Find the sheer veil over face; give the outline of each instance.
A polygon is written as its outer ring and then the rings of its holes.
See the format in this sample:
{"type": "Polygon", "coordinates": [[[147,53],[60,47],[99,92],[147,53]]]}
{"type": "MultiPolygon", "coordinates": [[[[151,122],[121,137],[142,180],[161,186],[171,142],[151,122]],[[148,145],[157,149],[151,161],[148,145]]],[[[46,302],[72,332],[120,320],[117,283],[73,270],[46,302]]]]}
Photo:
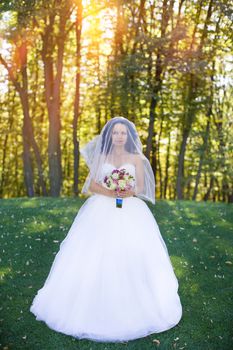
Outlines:
{"type": "Polygon", "coordinates": [[[88,166],[90,171],[82,189],[82,193],[87,193],[92,180],[98,183],[103,183],[102,170],[105,163],[111,164],[114,169],[121,169],[130,164],[135,167],[136,187],[136,195],[141,198],[155,203],[155,184],[154,175],[150,164],[148,160],[144,155],[142,151],[142,145],[134,124],[127,119],[122,117],[115,117],[108,121],[103,128],[100,134],[87,144],[80,151],[88,166]]]}

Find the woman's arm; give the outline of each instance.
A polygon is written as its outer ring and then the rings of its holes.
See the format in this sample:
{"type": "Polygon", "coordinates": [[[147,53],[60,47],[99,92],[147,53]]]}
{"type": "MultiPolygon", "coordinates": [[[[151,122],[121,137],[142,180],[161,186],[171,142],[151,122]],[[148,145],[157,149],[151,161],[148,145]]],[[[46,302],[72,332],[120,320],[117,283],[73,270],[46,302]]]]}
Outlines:
{"type": "Polygon", "coordinates": [[[136,172],[136,194],[140,194],[143,191],[144,187],[144,169],[143,162],[140,156],[136,156],[135,160],[136,172]]]}
{"type": "Polygon", "coordinates": [[[90,191],[95,193],[104,195],[110,197],[116,197],[115,191],[113,190],[108,189],[100,184],[97,183],[93,180],[92,179],[90,186],[90,191]]]}

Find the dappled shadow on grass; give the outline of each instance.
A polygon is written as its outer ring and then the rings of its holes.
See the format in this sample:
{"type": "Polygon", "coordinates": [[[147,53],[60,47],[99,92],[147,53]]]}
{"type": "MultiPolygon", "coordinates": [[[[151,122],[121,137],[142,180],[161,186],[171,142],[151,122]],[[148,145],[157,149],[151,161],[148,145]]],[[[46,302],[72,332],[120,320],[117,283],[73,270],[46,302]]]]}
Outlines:
{"type": "Polygon", "coordinates": [[[179,292],[183,308],[183,316],[179,324],[169,331],[128,342],[124,344],[98,343],[87,340],[78,340],[50,330],[43,322],[35,322],[35,318],[29,311],[30,304],[38,289],[42,287],[50,269],[55,255],[59,249],[59,245],[66,235],[80,207],[84,201],[76,198],[35,198],[37,199],[5,200],[0,210],[1,214],[1,263],[3,276],[0,296],[3,301],[1,310],[2,336],[2,345],[7,346],[11,349],[68,349],[77,349],[77,343],[80,349],[136,349],[140,350],[157,348],[154,338],[160,341],[159,349],[186,349],[191,350],[215,349],[228,350],[231,339],[229,325],[231,318],[230,314],[232,293],[231,275],[232,271],[232,234],[232,207],[227,205],[208,203],[197,203],[185,201],[159,201],[155,207],[149,205],[158,223],[163,237],[167,245],[173,266],[179,282],[179,292]]]}

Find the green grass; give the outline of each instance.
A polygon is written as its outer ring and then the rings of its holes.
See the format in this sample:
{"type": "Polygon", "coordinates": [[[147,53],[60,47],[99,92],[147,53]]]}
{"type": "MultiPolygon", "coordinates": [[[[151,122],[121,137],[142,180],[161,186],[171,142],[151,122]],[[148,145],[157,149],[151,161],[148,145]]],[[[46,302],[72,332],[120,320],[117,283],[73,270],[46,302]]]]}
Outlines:
{"type": "Polygon", "coordinates": [[[65,237],[71,224],[84,200],[73,198],[42,198],[28,199],[0,199],[0,227],[1,289],[0,324],[1,332],[0,349],[61,350],[79,349],[86,350],[134,349],[143,350],[152,349],[225,350],[232,349],[233,340],[232,329],[232,300],[233,226],[233,206],[225,204],[183,201],[158,201],[154,207],[150,206],[157,221],[169,251],[176,275],[179,281],[179,293],[183,308],[183,318],[177,326],[168,331],[125,343],[99,343],[86,340],[78,340],[49,329],[43,322],[36,321],[34,316],[29,310],[32,300],[38,289],[42,287],[60,243],[65,237]],[[155,339],[159,340],[160,344],[156,343],[155,339]]]}

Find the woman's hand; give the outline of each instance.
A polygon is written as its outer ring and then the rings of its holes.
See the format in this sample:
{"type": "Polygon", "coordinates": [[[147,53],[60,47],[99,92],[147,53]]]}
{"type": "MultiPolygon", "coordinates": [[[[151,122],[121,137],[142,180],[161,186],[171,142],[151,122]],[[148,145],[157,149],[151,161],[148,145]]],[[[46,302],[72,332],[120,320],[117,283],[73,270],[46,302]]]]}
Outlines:
{"type": "Polygon", "coordinates": [[[92,180],[90,187],[90,190],[95,193],[100,194],[102,194],[109,197],[120,198],[122,198],[131,197],[135,195],[135,191],[131,190],[126,190],[118,191],[118,192],[114,190],[106,188],[106,187],[100,184],[99,184],[92,180]]]}
{"type": "Polygon", "coordinates": [[[130,197],[134,196],[135,194],[136,193],[132,190],[124,190],[117,192],[118,191],[114,191],[115,193],[115,197],[123,198],[130,197]]]}

